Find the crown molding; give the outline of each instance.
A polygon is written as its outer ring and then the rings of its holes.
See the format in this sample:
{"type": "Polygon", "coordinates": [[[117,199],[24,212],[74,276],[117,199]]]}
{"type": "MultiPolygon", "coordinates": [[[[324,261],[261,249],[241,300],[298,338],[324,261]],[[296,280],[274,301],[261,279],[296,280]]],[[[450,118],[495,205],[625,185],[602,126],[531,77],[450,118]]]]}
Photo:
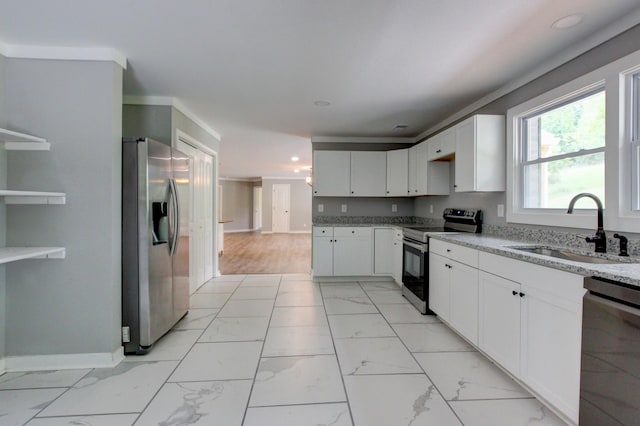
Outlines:
{"type": "Polygon", "coordinates": [[[352,137],[330,136],[311,136],[311,143],[364,143],[368,144],[377,143],[400,143],[407,144],[414,143],[415,138],[409,137],[352,137]]]}
{"type": "Polygon", "coordinates": [[[115,48],[93,48],[71,47],[42,46],[34,45],[19,45],[0,42],[0,54],[8,58],[27,59],[64,60],[89,61],[112,61],[120,65],[123,69],[127,68],[127,57],[115,48]]]}
{"type": "Polygon", "coordinates": [[[220,142],[222,138],[220,134],[189,109],[179,100],[173,97],[155,96],[139,96],[127,95],[123,97],[123,104],[134,105],[165,106],[171,106],[175,108],[199,126],[218,141],[220,142]]]}

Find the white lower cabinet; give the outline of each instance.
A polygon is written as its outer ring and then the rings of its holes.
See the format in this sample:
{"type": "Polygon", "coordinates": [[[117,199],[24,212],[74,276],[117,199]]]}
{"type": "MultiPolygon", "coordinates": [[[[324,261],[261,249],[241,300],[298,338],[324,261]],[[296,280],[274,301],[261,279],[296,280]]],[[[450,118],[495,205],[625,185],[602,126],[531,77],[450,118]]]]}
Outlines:
{"type": "Polygon", "coordinates": [[[502,366],[516,376],[520,375],[520,337],[521,333],[520,320],[521,313],[520,300],[520,284],[485,272],[479,271],[479,316],[478,320],[479,330],[478,347],[502,366]]]}
{"type": "Polygon", "coordinates": [[[449,269],[451,280],[451,302],[450,321],[451,325],[457,329],[460,334],[476,345],[478,344],[478,271],[477,269],[458,262],[451,262],[451,266],[449,269]]]}
{"type": "Polygon", "coordinates": [[[448,321],[450,317],[450,280],[448,259],[434,253],[429,253],[429,308],[437,314],[443,321],[448,321]]]}
{"type": "Polygon", "coordinates": [[[481,270],[480,276],[479,321],[479,348],[546,400],[576,424],[578,420],[581,349],[582,298],[584,293],[582,276],[500,256],[487,253],[480,253],[479,266],[481,270]]]}
{"type": "Polygon", "coordinates": [[[372,229],[368,227],[313,227],[313,276],[372,276],[372,261],[373,257],[372,238],[372,229]]]}
{"type": "Polygon", "coordinates": [[[374,228],[374,262],[373,266],[374,270],[374,275],[392,275],[394,268],[394,261],[395,259],[393,254],[394,242],[394,230],[391,228],[374,228]]]}
{"type": "Polygon", "coordinates": [[[441,319],[447,322],[461,334],[470,341],[477,345],[478,331],[478,269],[432,252],[429,255],[429,308],[438,314],[441,319]]]}

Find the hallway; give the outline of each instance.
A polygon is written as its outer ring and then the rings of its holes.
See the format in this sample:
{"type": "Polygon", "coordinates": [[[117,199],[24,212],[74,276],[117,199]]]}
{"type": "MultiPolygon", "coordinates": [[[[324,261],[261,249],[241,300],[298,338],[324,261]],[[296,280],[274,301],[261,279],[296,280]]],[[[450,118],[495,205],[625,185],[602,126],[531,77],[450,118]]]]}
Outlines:
{"type": "Polygon", "coordinates": [[[259,232],[242,232],[238,233],[225,233],[224,238],[224,253],[220,258],[220,270],[223,275],[244,274],[259,274],[310,273],[311,267],[311,234],[263,234],[259,232]]]}

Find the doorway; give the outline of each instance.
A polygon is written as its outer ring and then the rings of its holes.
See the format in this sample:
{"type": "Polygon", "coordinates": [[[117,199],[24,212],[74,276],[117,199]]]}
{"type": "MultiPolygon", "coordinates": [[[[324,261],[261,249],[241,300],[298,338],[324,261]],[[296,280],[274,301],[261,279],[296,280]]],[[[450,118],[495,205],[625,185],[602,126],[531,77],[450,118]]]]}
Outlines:
{"type": "Polygon", "coordinates": [[[290,217],[289,213],[290,209],[290,184],[273,184],[272,195],[272,233],[288,233],[290,229],[290,217]]]}
{"type": "Polygon", "coordinates": [[[177,131],[177,149],[188,155],[190,159],[190,198],[191,202],[189,230],[190,242],[189,247],[190,283],[190,293],[194,292],[205,282],[213,278],[215,271],[214,259],[216,259],[214,245],[214,222],[216,222],[214,204],[214,183],[216,179],[215,166],[216,162],[215,153],[184,133],[177,131]]]}
{"type": "Polygon", "coordinates": [[[262,187],[257,187],[257,186],[253,188],[253,229],[254,231],[262,229],[262,187]]]}

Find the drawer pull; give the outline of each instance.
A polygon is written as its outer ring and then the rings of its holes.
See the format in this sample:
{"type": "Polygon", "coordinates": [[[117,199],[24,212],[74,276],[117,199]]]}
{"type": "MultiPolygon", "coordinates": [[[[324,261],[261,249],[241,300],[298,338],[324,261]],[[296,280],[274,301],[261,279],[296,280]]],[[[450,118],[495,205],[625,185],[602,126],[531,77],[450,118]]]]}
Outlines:
{"type": "Polygon", "coordinates": [[[513,292],[512,290],[512,295],[516,296],[517,294],[518,296],[518,292],[514,290],[513,292]]]}

